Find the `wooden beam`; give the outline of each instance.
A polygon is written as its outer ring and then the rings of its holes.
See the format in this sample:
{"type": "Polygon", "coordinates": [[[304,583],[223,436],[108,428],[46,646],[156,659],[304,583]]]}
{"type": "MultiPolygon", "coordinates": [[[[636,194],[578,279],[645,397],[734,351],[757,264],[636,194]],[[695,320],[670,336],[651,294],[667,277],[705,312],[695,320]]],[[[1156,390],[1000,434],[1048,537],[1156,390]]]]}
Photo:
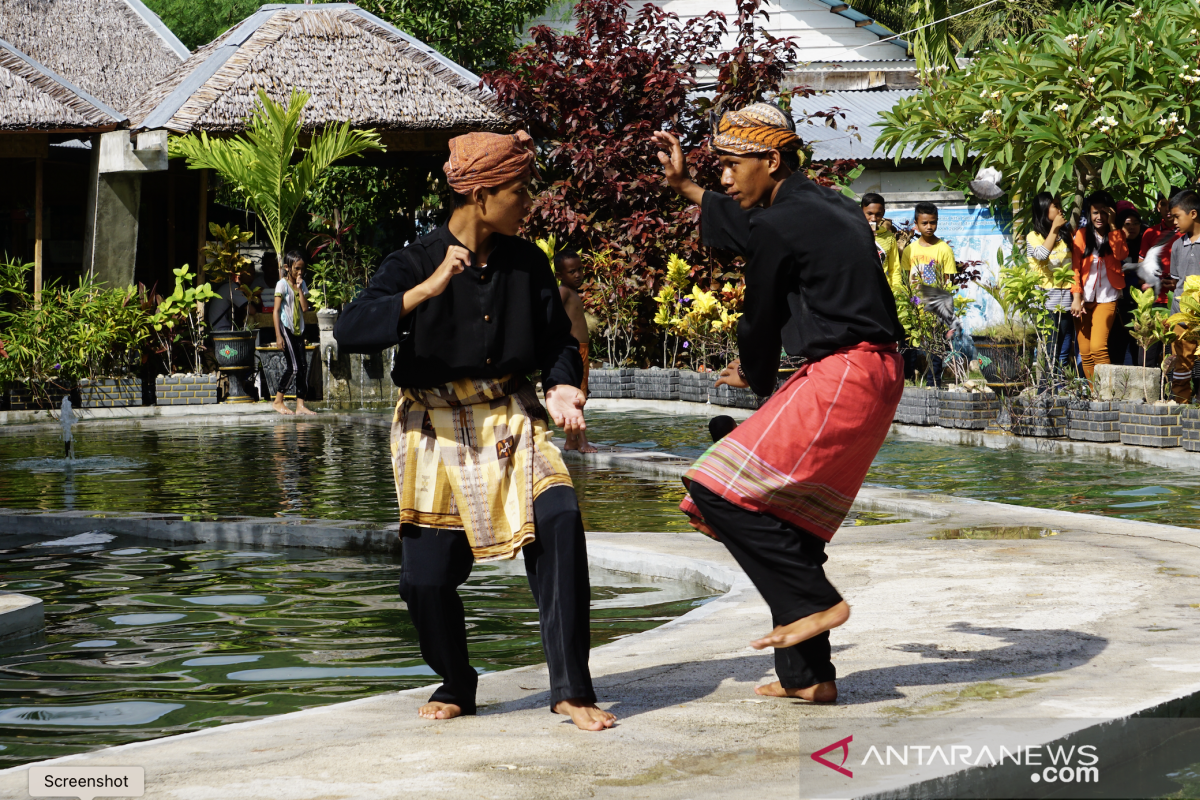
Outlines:
{"type": "Polygon", "coordinates": [[[855,27],[859,28],[868,26],[874,23],[874,19],[869,19],[859,20],[855,22],[855,27]]]}
{"type": "Polygon", "coordinates": [[[0,138],[0,158],[44,158],[49,156],[48,141],[49,137],[45,134],[2,134],[0,138]]]}
{"type": "Polygon", "coordinates": [[[176,181],[174,172],[168,171],[167,178],[167,249],[168,267],[173,270],[178,266],[176,260],[176,181]]]}
{"type": "MultiPolygon", "coordinates": [[[[206,242],[208,225],[207,218],[208,170],[203,168],[200,173],[198,201],[199,199],[196,258],[197,264],[195,269],[196,280],[194,285],[198,287],[205,281],[205,257],[203,251],[206,242]]],[[[197,305],[197,312],[201,321],[205,320],[205,304],[202,300],[197,305]]]]}
{"type": "Polygon", "coordinates": [[[837,5],[830,7],[831,14],[832,13],[838,14],[849,9],[850,7],[848,4],[842,3],[837,5]]]}
{"type": "Polygon", "coordinates": [[[43,220],[44,216],[43,187],[44,159],[38,156],[35,160],[35,235],[34,258],[34,300],[35,306],[40,306],[43,281],[43,220]]]}

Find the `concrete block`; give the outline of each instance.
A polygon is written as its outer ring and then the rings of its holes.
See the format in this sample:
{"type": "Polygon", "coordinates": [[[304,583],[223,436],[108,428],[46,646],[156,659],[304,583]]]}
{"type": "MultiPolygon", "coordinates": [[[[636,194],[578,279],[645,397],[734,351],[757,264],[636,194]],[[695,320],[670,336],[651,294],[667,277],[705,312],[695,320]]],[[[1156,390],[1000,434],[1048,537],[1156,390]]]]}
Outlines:
{"type": "Polygon", "coordinates": [[[1094,377],[1101,400],[1120,400],[1142,402],[1149,398],[1157,399],[1160,393],[1161,369],[1108,364],[1096,366],[1094,377]]]}

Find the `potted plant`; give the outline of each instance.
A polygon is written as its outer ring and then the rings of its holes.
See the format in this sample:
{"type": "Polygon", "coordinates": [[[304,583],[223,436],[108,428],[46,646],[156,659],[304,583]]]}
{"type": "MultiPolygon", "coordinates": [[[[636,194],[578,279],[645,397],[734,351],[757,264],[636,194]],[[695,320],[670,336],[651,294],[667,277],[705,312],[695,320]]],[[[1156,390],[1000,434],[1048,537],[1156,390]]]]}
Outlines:
{"type": "Polygon", "coordinates": [[[140,353],[145,342],[149,337],[149,319],[139,301],[138,292],[134,287],[104,289],[95,285],[86,275],[74,293],[72,304],[74,321],[65,349],[78,354],[83,366],[78,382],[80,405],[85,408],[140,406],[143,400],[140,353]]]}
{"type": "Polygon", "coordinates": [[[255,305],[261,290],[251,286],[254,274],[252,261],[240,249],[254,237],[251,231],[243,231],[234,223],[223,226],[211,222],[208,229],[215,238],[204,245],[203,253],[207,260],[205,267],[205,278],[214,289],[214,294],[230,302],[229,317],[229,328],[210,331],[212,353],[218,369],[228,380],[227,402],[248,402],[252,400],[244,384],[244,380],[254,368],[256,321],[250,311],[255,305]],[[247,310],[243,323],[239,324],[236,299],[239,295],[245,298],[247,310]]]}
{"type": "Polygon", "coordinates": [[[969,380],[957,385],[952,385],[943,390],[938,391],[938,423],[939,427],[975,430],[985,430],[996,425],[1000,408],[999,397],[991,387],[978,380],[969,380]]]}
{"type": "Polygon", "coordinates": [[[209,284],[192,285],[196,277],[186,264],[173,271],[176,281],[172,294],[160,300],[149,320],[157,352],[163,355],[168,374],[156,376],[156,402],[160,405],[184,405],[217,403],[217,376],[202,374],[201,355],[205,349],[206,325],[200,315],[198,304],[216,298],[209,284]],[[183,349],[187,356],[187,365],[195,367],[192,373],[176,372],[176,347],[183,349]]]}
{"type": "Polygon", "coordinates": [[[925,426],[938,426],[938,398],[937,389],[930,387],[910,386],[906,385],[903,389],[903,393],[894,417],[894,422],[902,424],[925,426]]]}
{"type": "MultiPolygon", "coordinates": [[[[1117,393],[1117,383],[1128,374],[1133,378],[1133,398],[1121,403],[1119,421],[1120,439],[1123,444],[1153,447],[1180,447],[1182,436],[1178,405],[1163,399],[1163,368],[1149,368],[1143,355],[1143,367],[1117,367],[1113,365],[1098,365],[1096,377],[1102,396],[1107,391],[1117,393]]],[[[1156,297],[1153,290],[1132,288],[1131,295],[1137,304],[1132,313],[1133,319],[1129,326],[1135,339],[1145,352],[1156,344],[1162,344],[1164,353],[1169,352],[1169,346],[1175,337],[1174,329],[1167,325],[1168,310],[1154,305],[1156,297]]],[[[1173,293],[1168,293],[1168,304],[1173,299],[1173,293]]]]}

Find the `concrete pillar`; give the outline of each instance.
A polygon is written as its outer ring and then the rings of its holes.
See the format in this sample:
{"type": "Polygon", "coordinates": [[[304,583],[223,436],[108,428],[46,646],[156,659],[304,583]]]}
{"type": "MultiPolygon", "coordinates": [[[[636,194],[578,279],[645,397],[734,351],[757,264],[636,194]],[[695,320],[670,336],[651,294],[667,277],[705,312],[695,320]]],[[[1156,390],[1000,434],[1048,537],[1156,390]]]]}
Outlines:
{"type": "Polygon", "coordinates": [[[83,266],[98,282],[111,286],[129,286],[134,280],[142,173],[165,170],[167,166],[167,136],[165,131],[154,131],[137,135],[136,149],[128,131],[120,130],[93,137],[83,266]]]}

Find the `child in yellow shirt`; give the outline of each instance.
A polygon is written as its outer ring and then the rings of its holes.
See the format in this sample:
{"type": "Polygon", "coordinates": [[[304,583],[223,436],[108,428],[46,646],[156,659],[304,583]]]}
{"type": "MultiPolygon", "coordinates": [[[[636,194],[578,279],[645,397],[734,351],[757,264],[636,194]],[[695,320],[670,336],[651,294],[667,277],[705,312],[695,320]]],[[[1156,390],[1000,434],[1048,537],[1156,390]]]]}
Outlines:
{"type": "Polygon", "coordinates": [[[937,237],[936,233],[938,225],[938,208],[931,203],[923,202],[915,206],[915,227],[920,236],[910,242],[901,255],[900,270],[907,273],[913,286],[924,284],[942,287],[945,283],[945,276],[955,274],[957,270],[953,251],[949,244],[937,237]]]}

